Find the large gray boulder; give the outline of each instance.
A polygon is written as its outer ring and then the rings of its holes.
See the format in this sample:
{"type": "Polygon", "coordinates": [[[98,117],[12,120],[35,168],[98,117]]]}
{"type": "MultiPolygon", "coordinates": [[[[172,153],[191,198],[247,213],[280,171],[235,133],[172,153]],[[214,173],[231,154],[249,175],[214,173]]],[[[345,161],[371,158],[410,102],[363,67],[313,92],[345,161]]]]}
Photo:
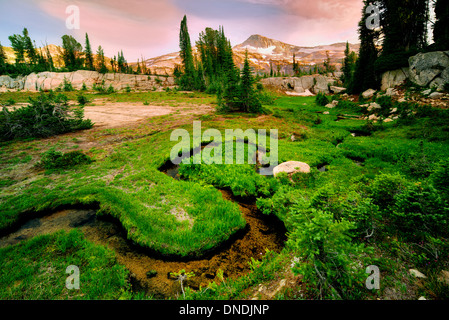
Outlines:
{"type": "Polygon", "coordinates": [[[397,86],[402,84],[409,76],[409,68],[401,68],[403,69],[399,69],[385,72],[382,76],[381,87],[381,91],[385,91],[389,88],[393,88],[397,86]]]}
{"type": "Polygon", "coordinates": [[[449,66],[449,56],[446,52],[438,51],[434,51],[436,52],[420,53],[409,58],[409,67],[410,79],[417,84],[421,86],[428,86],[440,76],[449,66]]]}

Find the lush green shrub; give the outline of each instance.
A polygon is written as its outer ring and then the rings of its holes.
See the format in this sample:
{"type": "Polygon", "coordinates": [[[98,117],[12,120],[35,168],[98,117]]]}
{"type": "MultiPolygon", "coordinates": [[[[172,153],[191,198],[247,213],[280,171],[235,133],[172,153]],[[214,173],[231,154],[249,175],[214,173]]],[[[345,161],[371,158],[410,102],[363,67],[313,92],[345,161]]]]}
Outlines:
{"type": "Polygon", "coordinates": [[[115,90],[113,86],[111,85],[110,84],[106,92],[107,94],[111,94],[115,92],[115,90]]]}
{"type": "Polygon", "coordinates": [[[274,105],[275,103],[275,96],[269,92],[265,91],[259,91],[257,94],[258,98],[262,105],[274,105]]]}
{"type": "Polygon", "coordinates": [[[368,187],[368,191],[375,204],[379,206],[381,209],[385,209],[394,205],[396,195],[404,191],[406,186],[406,181],[401,175],[397,174],[379,174],[368,187]]]}
{"type": "Polygon", "coordinates": [[[315,101],[317,105],[321,106],[325,106],[330,103],[329,102],[329,101],[325,94],[321,92],[320,92],[316,95],[316,99],[315,101]]]}
{"type": "Polygon", "coordinates": [[[391,97],[392,96],[383,95],[376,97],[375,102],[377,103],[383,108],[377,113],[387,117],[389,115],[391,110],[393,107],[393,101],[391,97]]]}
{"type": "Polygon", "coordinates": [[[9,140],[17,138],[45,137],[77,130],[91,128],[93,125],[90,120],[84,120],[84,110],[82,106],[73,107],[68,105],[68,99],[64,94],[40,94],[36,99],[30,98],[30,105],[16,109],[11,111],[4,108],[0,114],[0,139],[5,140],[9,140]]]}
{"type": "Polygon", "coordinates": [[[435,167],[432,174],[430,175],[430,179],[436,189],[439,190],[446,199],[447,200],[449,200],[449,160],[445,159],[445,160],[440,161],[435,167]]]}
{"type": "Polygon", "coordinates": [[[64,78],[62,90],[66,92],[74,91],[74,89],[70,81],[65,78],[64,78]]]}
{"type": "Polygon", "coordinates": [[[16,104],[16,101],[14,99],[10,98],[8,98],[3,104],[3,106],[11,106],[16,104]]]}
{"type": "Polygon", "coordinates": [[[297,204],[291,209],[295,227],[288,241],[288,245],[303,261],[294,264],[293,270],[295,274],[302,274],[306,282],[314,287],[310,289],[315,298],[348,299],[361,299],[366,291],[365,284],[366,276],[363,256],[366,250],[363,244],[357,244],[352,241],[351,231],[355,225],[347,220],[335,221],[333,214],[325,211],[305,207],[304,204],[297,204]]]}
{"type": "Polygon", "coordinates": [[[93,160],[89,157],[83,153],[79,151],[75,151],[64,153],[57,151],[53,148],[52,148],[45,153],[44,153],[40,162],[39,166],[47,169],[51,169],[70,168],[82,164],[90,164],[93,160]]]}
{"type": "Polygon", "coordinates": [[[406,189],[395,196],[395,223],[398,229],[402,231],[408,238],[416,240],[425,238],[428,234],[435,235],[447,234],[447,229],[449,214],[449,209],[441,198],[439,192],[431,185],[427,183],[419,183],[409,183],[406,189]]]}
{"type": "Polygon", "coordinates": [[[77,100],[80,106],[81,105],[83,106],[90,102],[88,98],[82,94],[81,94],[77,96],[77,100]]]}

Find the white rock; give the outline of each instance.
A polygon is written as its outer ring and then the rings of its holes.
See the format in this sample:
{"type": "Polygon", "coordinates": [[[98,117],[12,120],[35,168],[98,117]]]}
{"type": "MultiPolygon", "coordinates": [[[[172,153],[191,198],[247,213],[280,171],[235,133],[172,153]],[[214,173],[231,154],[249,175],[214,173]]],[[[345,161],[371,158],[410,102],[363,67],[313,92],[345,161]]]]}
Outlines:
{"type": "Polygon", "coordinates": [[[430,94],[429,97],[431,99],[436,99],[440,98],[445,94],[438,92],[434,92],[430,94]]]}
{"type": "Polygon", "coordinates": [[[394,120],[390,118],[388,118],[383,121],[386,123],[393,122],[394,120]]]}
{"type": "Polygon", "coordinates": [[[333,93],[338,94],[343,92],[346,91],[346,88],[334,86],[330,86],[330,89],[333,93]]]}
{"type": "Polygon", "coordinates": [[[427,96],[428,95],[433,91],[431,89],[427,89],[427,90],[422,91],[422,94],[427,96]]]}
{"type": "Polygon", "coordinates": [[[273,169],[273,175],[276,176],[280,173],[283,172],[288,173],[286,174],[291,174],[299,172],[306,173],[310,173],[310,169],[311,170],[309,165],[305,163],[296,161],[288,161],[290,162],[285,162],[277,166],[273,169]]]}
{"type": "Polygon", "coordinates": [[[329,115],[331,113],[328,111],[323,112],[324,115],[329,115]]]}
{"type": "Polygon", "coordinates": [[[373,97],[376,91],[377,90],[371,89],[370,89],[366,90],[366,91],[362,93],[363,98],[365,99],[369,99],[373,97]]]}
{"type": "Polygon", "coordinates": [[[427,278],[424,274],[419,271],[415,269],[410,269],[409,272],[409,274],[417,278],[421,278],[423,279],[427,278]]]}
{"type": "Polygon", "coordinates": [[[382,108],[378,103],[374,102],[372,102],[369,106],[367,110],[369,111],[373,111],[375,109],[380,109],[382,108]]]}

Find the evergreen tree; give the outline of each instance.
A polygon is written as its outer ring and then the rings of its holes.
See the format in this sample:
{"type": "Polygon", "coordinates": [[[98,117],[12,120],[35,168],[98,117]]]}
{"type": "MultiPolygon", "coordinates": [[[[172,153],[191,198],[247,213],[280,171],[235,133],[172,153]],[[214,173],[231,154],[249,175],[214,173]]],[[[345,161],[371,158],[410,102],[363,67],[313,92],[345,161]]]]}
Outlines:
{"type": "Polygon", "coordinates": [[[296,56],[294,52],[293,57],[293,71],[294,75],[298,75],[299,73],[299,69],[298,65],[296,61],[296,56]]]}
{"type": "Polygon", "coordinates": [[[183,73],[180,79],[179,78],[180,86],[185,90],[195,90],[195,82],[196,84],[195,76],[196,70],[195,72],[194,62],[191,44],[190,37],[188,30],[187,22],[187,18],[188,17],[184,16],[180,26],[180,55],[182,62],[183,69],[183,73]]]}
{"type": "Polygon", "coordinates": [[[342,79],[341,79],[344,83],[346,88],[350,88],[352,87],[353,75],[357,59],[356,53],[350,50],[349,42],[347,42],[345,52],[345,57],[343,61],[342,71],[343,73],[342,79]]]}
{"type": "Polygon", "coordinates": [[[30,64],[36,64],[38,59],[38,58],[35,47],[29,35],[27,28],[24,28],[23,33],[24,48],[30,64]]]}
{"type": "Polygon", "coordinates": [[[435,22],[433,30],[433,37],[437,50],[445,50],[449,49],[449,1],[445,0],[436,0],[434,7],[435,11],[435,22]]]}
{"type": "Polygon", "coordinates": [[[359,30],[358,28],[360,43],[359,57],[357,61],[354,73],[354,76],[351,87],[347,90],[352,93],[359,93],[370,88],[377,88],[379,85],[378,77],[375,71],[375,62],[378,56],[378,51],[375,44],[379,36],[379,32],[376,30],[371,30],[366,27],[366,20],[368,16],[366,13],[366,8],[374,2],[370,0],[364,0],[364,7],[362,11],[362,18],[359,24],[359,30]]]}
{"type": "Polygon", "coordinates": [[[129,72],[128,68],[128,64],[125,58],[124,57],[123,50],[122,50],[118,53],[117,58],[116,64],[117,68],[117,71],[121,73],[125,73],[129,72]]]}
{"type": "Polygon", "coordinates": [[[48,43],[47,43],[45,47],[46,53],[47,70],[50,71],[54,71],[55,67],[54,68],[54,63],[53,58],[50,52],[50,49],[48,43]]]}
{"type": "Polygon", "coordinates": [[[106,66],[104,52],[102,47],[100,45],[97,50],[97,71],[101,73],[107,73],[107,71],[108,71],[106,66]]]}
{"type": "Polygon", "coordinates": [[[25,42],[23,37],[19,34],[12,34],[14,35],[8,37],[10,41],[15,54],[15,63],[17,64],[24,63],[25,61],[25,42]]]}
{"type": "Polygon", "coordinates": [[[86,32],[85,39],[85,48],[84,52],[85,58],[85,67],[89,70],[94,70],[94,60],[88,35],[86,32]]]}
{"type": "Polygon", "coordinates": [[[381,23],[384,36],[382,48],[382,54],[385,55],[397,52],[401,52],[413,50],[419,50],[423,48],[427,45],[427,23],[429,19],[429,11],[428,0],[381,0],[376,2],[380,5],[382,16],[381,23]]]}
{"type": "Polygon", "coordinates": [[[83,65],[83,60],[81,56],[82,50],[82,44],[78,43],[76,39],[69,35],[65,35],[61,37],[63,42],[61,56],[66,68],[70,71],[73,71],[81,69],[83,65]]]}
{"type": "Polygon", "coordinates": [[[240,89],[239,91],[240,95],[241,111],[248,112],[260,112],[262,107],[260,102],[256,95],[253,85],[254,83],[254,79],[252,75],[250,66],[248,58],[248,53],[246,50],[244,65],[242,71],[240,85],[240,89]]]}

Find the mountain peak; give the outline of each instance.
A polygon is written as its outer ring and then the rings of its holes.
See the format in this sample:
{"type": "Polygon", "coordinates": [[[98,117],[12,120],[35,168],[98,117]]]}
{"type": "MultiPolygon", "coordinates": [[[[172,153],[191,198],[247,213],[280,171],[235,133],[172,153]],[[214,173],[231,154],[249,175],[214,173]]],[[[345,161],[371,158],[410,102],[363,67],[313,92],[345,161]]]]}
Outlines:
{"type": "Polygon", "coordinates": [[[250,36],[247,40],[240,45],[238,45],[242,47],[249,46],[256,48],[268,48],[274,46],[276,47],[285,45],[283,42],[276,40],[268,38],[258,34],[255,34],[250,36]]]}

